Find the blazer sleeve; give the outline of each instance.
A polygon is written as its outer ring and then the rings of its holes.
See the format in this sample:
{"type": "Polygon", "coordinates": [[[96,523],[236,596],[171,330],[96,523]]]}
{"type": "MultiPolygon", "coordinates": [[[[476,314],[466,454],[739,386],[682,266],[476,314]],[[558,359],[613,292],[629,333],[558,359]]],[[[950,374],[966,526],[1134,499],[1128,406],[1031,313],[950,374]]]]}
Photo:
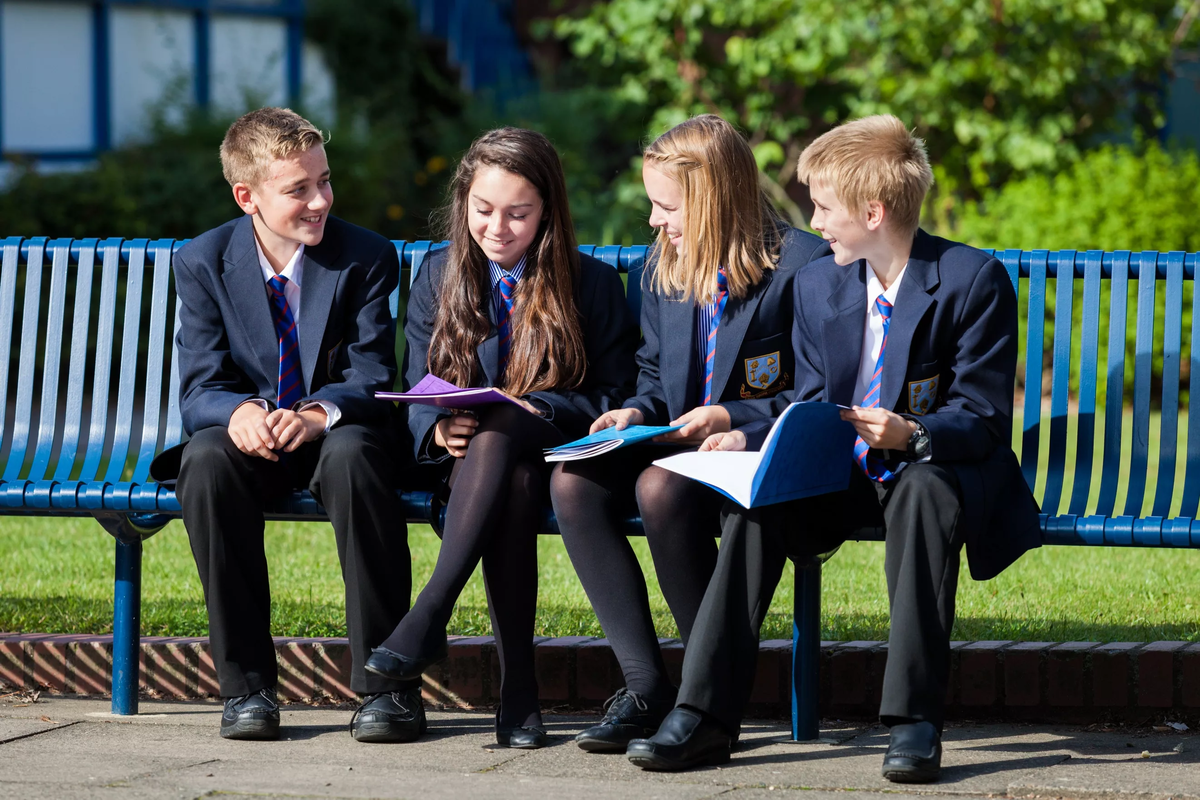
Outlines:
{"type": "Polygon", "coordinates": [[[324,401],[336,405],[341,413],[339,424],[361,424],[386,425],[391,412],[387,404],[375,398],[375,391],[392,391],[396,374],[395,349],[395,323],[390,311],[389,298],[399,281],[399,263],[394,245],[386,241],[346,300],[350,309],[343,337],[349,365],[342,373],[342,380],[325,385],[304,399],[308,401],[324,401]]]}
{"type": "Polygon", "coordinates": [[[616,269],[600,264],[590,267],[595,277],[588,295],[580,298],[587,367],[586,379],[578,389],[532,392],[527,398],[551,409],[548,418],[566,435],[584,435],[593,420],[609,410],[621,408],[624,401],[633,393],[637,378],[635,355],[639,340],[636,322],[628,308],[622,283],[616,269]]]}
{"type": "Polygon", "coordinates": [[[642,343],[636,354],[635,361],[638,371],[636,395],[624,402],[623,408],[635,408],[641,410],[646,425],[661,425],[670,420],[670,414],[661,380],[660,363],[661,343],[659,328],[661,299],[656,291],[644,290],[642,294],[641,315],[642,343]]]}
{"type": "Polygon", "coordinates": [[[1016,296],[1008,276],[999,260],[991,257],[975,276],[956,321],[955,351],[947,366],[953,376],[944,401],[934,412],[921,417],[921,424],[929,431],[933,462],[983,460],[999,445],[1007,445],[1011,436],[1012,394],[1018,346],[1016,296]]]}
{"type": "Polygon", "coordinates": [[[174,255],[173,264],[179,309],[179,329],[176,340],[180,373],[180,412],[184,428],[189,435],[210,427],[227,427],[233,411],[246,400],[258,398],[257,388],[234,362],[220,307],[205,279],[211,279],[211,273],[194,267],[182,251],[174,255]]]}
{"type": "MultiPolygon", "coordinates": [[[[402,372],[403,390],[408,391],[427,374],[428,354],[437,308],[434,273],[438,271],[428,256],[410,290],[404,323],[405,347],[402,372]]],[[[450,415],[436,407],[417,404],[410,404],[407,417],[409,430],[412,437],[415,457],[419,464],[439,463],[452,458],[449,453],[433,444],[433,429],[439,419],[450,415]]]]}

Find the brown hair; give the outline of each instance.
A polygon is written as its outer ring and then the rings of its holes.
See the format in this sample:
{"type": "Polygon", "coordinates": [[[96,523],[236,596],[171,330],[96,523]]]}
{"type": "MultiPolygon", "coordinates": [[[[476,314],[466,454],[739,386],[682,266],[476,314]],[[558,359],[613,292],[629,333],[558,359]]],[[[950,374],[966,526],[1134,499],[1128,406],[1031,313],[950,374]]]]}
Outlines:
{"type": "Polygon", "coordinates": [[[779,249],[778,214],[760,186],[758,167],[749,144],[733,126],[716,115],[704,114],[675,126],[652,142],[644,151],[644,161],[679,183],[683,194],[683,258],[671,247],[666,230],[660,230],[651,255],[656,265],[649,277],[651,287],[658,292],[700,302],[710,302],[717,292],[717,269],[725,266],[729,292],[735,297],[744,297],[762,278],[765,271],[774,268],[779,249]]]}
{"type": "Polygon", "coordinates": [[[897,231],[914,235],[919,225],[921,207],[934,179],[923,140],[911,133],[898,118],[892,115],[875,115],[846,123],[827,132],[811,143],[802,153],[797,166],[798,179],[806,184],[820,183],[829,187],[853,214],[862,214],[870,201],[880,202],[890,216],[897,231]]]}
{"type": "Polygon", "coordinates": [[[325,138],[319,129],[295,112],[286,108],[264,107],[243,115],[228,128],[220,147],[220,157],[224,176],[231,186],[240,183],[253,187],[258,187],[266,177],[271,161],[286,158],[324,144],[325,138]]]}
{"type": "Polygon", "coordinates": [[[579,255],[568,203],[563,170],[557,152],[545,135],[529,130],[507,127],[485,133],[476,140],[459,163],[449,188],[449,202],[441,212],[443,236],[451,241],[438,295],[438,305],[428,356],[428,371],[461,386],[471,386],[477,375],[476,350],[492,329],[486,306],[491,303],[491,284],[487,257],[471,235],[468,220],[470,190],[478,170],[492,166],[521,177],[533,185],[544,203],[539,229],[526,253],[526,267],[515,296],[508,364],[502,389],[519,396],[531,392],[579,386],[586,372],[586,356],[574,292],[579,273],[579,255]]]}

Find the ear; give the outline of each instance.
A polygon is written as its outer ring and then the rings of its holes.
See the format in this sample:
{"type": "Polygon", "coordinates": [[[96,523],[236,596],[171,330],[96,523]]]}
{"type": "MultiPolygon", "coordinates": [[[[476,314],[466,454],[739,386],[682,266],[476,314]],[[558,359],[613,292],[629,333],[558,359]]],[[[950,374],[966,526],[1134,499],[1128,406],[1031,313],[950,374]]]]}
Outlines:
{"type": "Polygon", "coordinates": [[[867,229],[873,231],[879,230],[883,226],[886,216],[886,210],[882,203],[878,201],[868,201],[866,208],[866,212],[865,221],[867,229]]]}
{"type": "Polygon", "coordinates": [[[257,213],[257,204],[254,198],[251,188],[246,184],[241,181],[233,185],[232,190],[235,201],[245,214],[253,215],[257,213]]]}

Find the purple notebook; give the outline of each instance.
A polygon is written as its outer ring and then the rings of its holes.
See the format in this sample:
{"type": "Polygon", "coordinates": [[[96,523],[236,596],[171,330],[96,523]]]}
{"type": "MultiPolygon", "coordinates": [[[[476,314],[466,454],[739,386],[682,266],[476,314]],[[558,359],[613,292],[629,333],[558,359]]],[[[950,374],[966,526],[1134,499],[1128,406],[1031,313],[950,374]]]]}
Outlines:
{"type": "Polygon", "coordinates": [[[496,388],[477,388],[461,389],[429,373],[407,392],[376,392],[374,396],[378,399],[456,409],[463,409],[503,402],[520,405],[496,388]]]}

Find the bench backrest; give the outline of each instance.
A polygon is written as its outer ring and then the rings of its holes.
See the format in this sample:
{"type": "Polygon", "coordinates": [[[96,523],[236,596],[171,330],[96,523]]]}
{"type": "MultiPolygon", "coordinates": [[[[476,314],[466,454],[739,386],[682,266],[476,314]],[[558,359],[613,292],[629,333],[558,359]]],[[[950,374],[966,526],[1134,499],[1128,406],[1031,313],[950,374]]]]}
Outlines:
{"type": "MultiPolygon", "coordinates": [[[[1199,319],[1194,283],[1199,254],[1172,253],[997,251],[1019,293],[1025,368],[1018,378],[1018,433],[1013,437],[1026,477],[1041,502],[1047,542],[1200,547],[1200,426],[1187,423],[1200,417],[1200,355],[1191,351],[1199,319]],[[1186,408],[1181,406],[1180,375],[1187,380],[1186,408]],[[1049,382],[1049,404],[1042,396],[1049,382]]],[[[0,404],[0,511],[28,514],[51,508],[83,514],[100,509],[177,512],[172,492],[147,481],[153,454],[182,439],[173,336],[177,320],[169,258],[183,240],[57,239],[0,239],[0,404]]],[[[646,247],[582,246],[582,250],[628,274],[628,301],[638,310],[646,247]]],[[[395,242],[409,281],[436,244],[395,242]]],[[[400,290],[392,298],[393,315],[400,314],[400,290]]]]}

